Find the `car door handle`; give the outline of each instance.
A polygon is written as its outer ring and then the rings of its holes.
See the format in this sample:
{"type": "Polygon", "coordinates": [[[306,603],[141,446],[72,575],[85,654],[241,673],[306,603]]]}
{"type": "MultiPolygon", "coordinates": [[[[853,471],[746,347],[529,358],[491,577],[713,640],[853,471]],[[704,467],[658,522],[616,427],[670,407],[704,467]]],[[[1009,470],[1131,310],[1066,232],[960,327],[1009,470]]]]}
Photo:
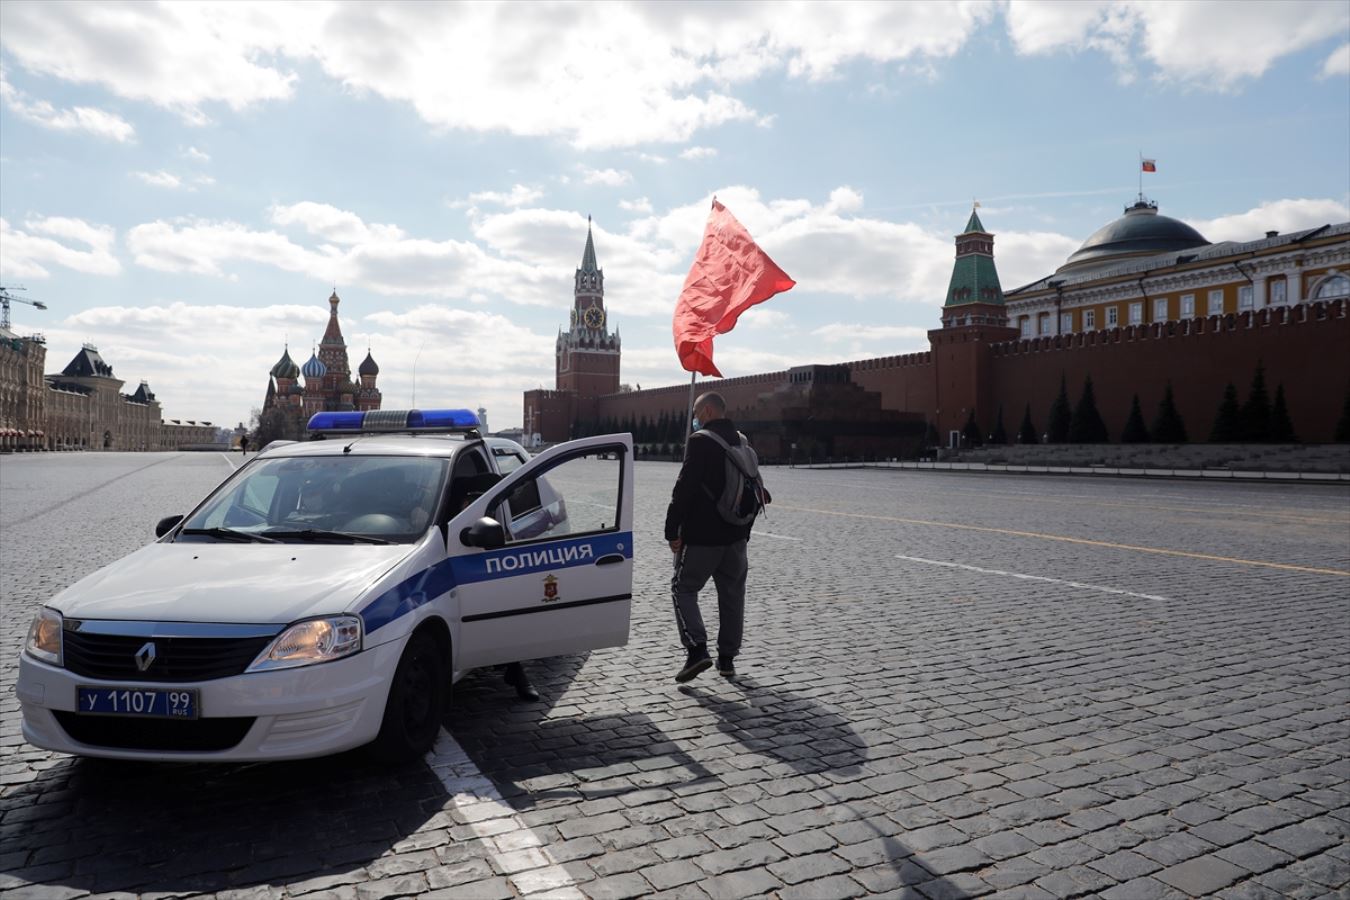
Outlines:
{"type": "Polygon", "coordinates": [[[615,553],[603,556],[594,562],[596,566],[610,565],[623,562],[625,558],[622,554],[615,553]]]}

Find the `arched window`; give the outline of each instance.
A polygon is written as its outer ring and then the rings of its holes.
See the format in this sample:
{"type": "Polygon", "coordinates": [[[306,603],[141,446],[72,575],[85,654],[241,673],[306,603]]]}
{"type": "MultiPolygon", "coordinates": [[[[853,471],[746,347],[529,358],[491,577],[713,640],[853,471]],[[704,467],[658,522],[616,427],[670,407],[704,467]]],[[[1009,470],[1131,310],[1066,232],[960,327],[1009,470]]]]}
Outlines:
{"type": "Polygon", "coordinates": [[[1336,274],[1322,281],[1314,292],[1313,299],[1328,299],[1350,295],[1350,276],[1342,274],[1336,274]]]}

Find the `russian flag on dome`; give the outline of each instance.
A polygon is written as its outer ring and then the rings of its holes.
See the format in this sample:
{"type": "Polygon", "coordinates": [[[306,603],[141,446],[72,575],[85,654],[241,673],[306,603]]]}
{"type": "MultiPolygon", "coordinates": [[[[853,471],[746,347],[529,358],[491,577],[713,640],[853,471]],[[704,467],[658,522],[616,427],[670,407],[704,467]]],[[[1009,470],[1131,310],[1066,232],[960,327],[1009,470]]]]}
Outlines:
{"type": "Polygon", "coordinates": [[[1143,172],[1156,173],[1156,159],[1143,159],[1141,162],[1142,170],[1143,172]]]}
{"type": "Polygon", "coordinates": [[[709,376],[723,377],[713,362],[713,336],[731,331],[740,315],[751,307],[793,287],[796,283],[769,258],[730,211],[714,198],[703,239],[678,299],[673,322],[675,348],[683,369],[709,376]]]}

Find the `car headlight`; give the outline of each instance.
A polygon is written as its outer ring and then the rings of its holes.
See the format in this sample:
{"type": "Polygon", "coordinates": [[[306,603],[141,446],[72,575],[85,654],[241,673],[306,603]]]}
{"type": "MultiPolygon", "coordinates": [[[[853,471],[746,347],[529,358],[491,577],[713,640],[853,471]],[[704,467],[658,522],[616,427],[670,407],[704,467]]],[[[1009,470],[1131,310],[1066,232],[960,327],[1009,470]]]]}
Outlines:
{"type": "Polygon", "coordinates": [[[362,644],[362,627],[360,618],[352,615],[341,615],[302,621],[288,627],[269,645],[249,667],[247,671],[254,672],[296,667],[335,660],[359,651],[362,644]]]}
{"type": "Polygon", "coordinates": [[[62,641],[63,620],[60,613],[52,609],[44,607],[35,615],[28,632],[25,648],[28,653],[35,658],[59,666],[63,666],[62,641]]]}

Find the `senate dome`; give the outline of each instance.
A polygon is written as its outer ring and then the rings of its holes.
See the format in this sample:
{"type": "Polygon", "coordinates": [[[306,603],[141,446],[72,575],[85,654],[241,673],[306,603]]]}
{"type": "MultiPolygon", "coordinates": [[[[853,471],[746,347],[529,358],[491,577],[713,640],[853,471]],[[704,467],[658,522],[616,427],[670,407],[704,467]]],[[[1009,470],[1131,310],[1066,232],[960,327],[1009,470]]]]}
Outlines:
{"type": "Polygon", "coordinates": [[[1099,229],[1084,242],[1057,271],[1075,273],[1136,257],[1142,257],[1206,246],[1210,243],[1198,231],[1181,221],[1158,214],[1156,203],[1142,199],[1124,210],[1124,215],[1099,229]]]}

